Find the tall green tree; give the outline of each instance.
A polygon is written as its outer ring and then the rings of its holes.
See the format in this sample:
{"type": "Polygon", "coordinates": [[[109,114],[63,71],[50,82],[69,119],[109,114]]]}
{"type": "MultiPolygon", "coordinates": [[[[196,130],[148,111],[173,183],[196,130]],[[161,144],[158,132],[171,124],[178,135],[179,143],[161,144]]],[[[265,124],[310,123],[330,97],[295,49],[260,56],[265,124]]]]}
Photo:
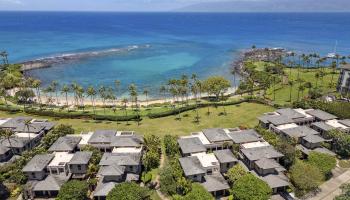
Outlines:
{"type": "Polygon", "coordinates": [[[63,184],[58,194],[57,199],[58,200],[84,200],[88,199],[88,191],[89,187],[86,181],[71,180],[63,184]]]}
{"type": "Polygon", "coordinates": [[[210,77],[203,82],[204,87],[208,93],[209,94],[214,94],[216,97],[217,101],[219,101],[219,97],[221,93],[226,92],[231,85],[229,81],[223,77],[219,76],[213,76],[211,77],[210,77]]]}
{"type": "Polygon", "coordinates": [[[109,192],[107,196],[107,200],[117,200],[115,199],[122,200],[144,200],[149,199],[150,195],[150,193],[148,189],[144,187],[141,187],[135,183],[131,182],[123,182],[125,183],[118,184],[109,192]]]}
{"type": "Polygon", "coordinates": [[[234,185],[232,189],[232,190],[234,197],[240,200],[267,200],[271,197],[272,190],[264,181],[258,178],[251,174],[247,174],[237,180],[234,185]]]}
{"type": "Polygon", "coordinates": [[[68,85],[64,84],[61,89],[61,94],[64,94],[65,95],[66,103],[67,108],[68,106],[68,94],[70,91],[70,87],[68,85]]]}
{"type": "Polygon", "coordinates": [[[0,129],[0,138],[5,138],[8,142],[11,150],[14,155],[14,151],[12,147],[11,139],[12,137],[15,133],[12,129],[0,129]]]}
{"type": "Polygon", "coordinates": [[[91,101],[93,109],[94,115],[96,114],[95,99],[95,98],[97,94],[97,92],[93,86],[89,86],[87,89],[86,94],[87,92],[88,97],[92,98],[91,99],[91,101]]]}
{"type": "Polygon", "coordinates": [[[301,196],[305,194],[318,188],[318,187],[322,182],[324,179],[324,177],[321,171],[316,167],[303,161],[298,161],[291,167],[290,172],[290,177],[293,184],[296,188],[296,194],[297,196],[301,196]]]}

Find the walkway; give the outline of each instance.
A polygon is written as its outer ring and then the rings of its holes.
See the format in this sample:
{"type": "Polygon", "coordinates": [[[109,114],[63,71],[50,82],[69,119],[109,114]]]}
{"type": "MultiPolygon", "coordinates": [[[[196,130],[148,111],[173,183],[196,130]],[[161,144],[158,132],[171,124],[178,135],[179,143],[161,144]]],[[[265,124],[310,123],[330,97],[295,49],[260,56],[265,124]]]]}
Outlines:
{"type": "MultiPolygon", "coordinates": [[[[157,187],[156,191],[159,197],[163,200],[169,200],[160,190],[159,184],[160,186],[160,180],[159,182],[160,177],[159,172],[156,177],[155,182],[157,183],[157,187]]],[[[163,168],[165,160],[164,153],[165,152],[162,152],[160,160],[159,170],[161,170],[163,168]]]]}
{"type": "Polygon", "coordinates": [[[310,200],[332,200],[341,193],[341,191],[340,186],[345,183],[350,183],[350,170],[347,170],[347,171],[336,177],[331,179],[324,183],[320,186],[321,191],[315,196],[311,198],[307,199],[310,200]]]}

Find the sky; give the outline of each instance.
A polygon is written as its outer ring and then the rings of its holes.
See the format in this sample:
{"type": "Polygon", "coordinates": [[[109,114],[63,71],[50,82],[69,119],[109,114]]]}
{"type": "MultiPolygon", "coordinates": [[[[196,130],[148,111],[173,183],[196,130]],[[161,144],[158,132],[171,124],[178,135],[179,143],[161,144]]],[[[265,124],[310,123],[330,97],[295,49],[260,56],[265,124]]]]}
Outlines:
{"type": "Polygon", "coordinates": [[[223,0],[0,0],[0,10],[61,10],[65,11],[70,10],[100,11],[165,11],[176,10],[176,9],[198,3],[222,1],[223,0]]]}

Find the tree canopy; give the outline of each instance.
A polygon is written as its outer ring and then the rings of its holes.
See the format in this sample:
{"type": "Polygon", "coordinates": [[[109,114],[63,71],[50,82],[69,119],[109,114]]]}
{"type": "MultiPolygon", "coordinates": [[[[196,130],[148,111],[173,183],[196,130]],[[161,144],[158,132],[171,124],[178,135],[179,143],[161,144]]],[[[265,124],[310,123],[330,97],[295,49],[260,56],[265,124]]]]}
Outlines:
{"type": "Polygon", "coordinates": [[[336,158],[333,156],[327,154],[316,152],[311,152],[308,157],[308,163],[316,167],[327,177],[331,174],[331,170],[336,167],[336,158]]]}
{"type": "Polygon", "coordinates": [[[149,191],[147,188],[141,187],[137,184],[132,182],[125,182],[115,186],[108,194],[107,196],[107,200],[116,200],[114,199],[123,200],[143,200],[148,198],[150,194],[149,195],[149,191]]]}
{"type": "Polygon", "coordinates": [[[210,94],[214,94],[218,100],[221,94],[227,91],[227,90],[231,85],[231,84],[228,80],[223,77],[219,76],[212,76],[205,80],[204,79],[203,85],[206,91],[210,94]]]}
{"type": "Polygon", "coordinates": [[[336,197],[335,200],[349,200],[350,198],[350,184],[345,184],[341,186],[342,194],[336,197]]]}
{"type": "Polygon", "coordinates": [[[193,183],[191,187],[192,187],[191,191],[184,196],[177,196],[173,199],[180,200],[212,200],[214,199],[212,195],[201,185],[198,183],[193,183]]]}
{"type": "Polygon", "coordinates": [[[258,178],[251,174],[247,174],[237,180],[234,185],[232,189],[232,190],[234,197],[240,200],[267,200],[269,199],[272,192],[272,189],[262,180],[258,178]]]}
{"type": "Polygon", "coordinates": [[[244,176],[248,173],[240,164],[238,164],[233,167],[229,169],[226,175],[227,176],[230,183],[233,184],[239,179],[244,176]]]}
{"type": "Polygon", "coordinates": [[[293,184],[296,188],[297,189],[296,193],[299,197],[300,196],[306,193],[315,189],[321,184],[324,179],[324,177],[321,171],[316,167],[310,164],[299,160],[295,162],[295,163],[291,168],[290,173],[290,177],[293,184]]]}
{"type": "Polygon", "coordinates": [[[87,199],[88,187],[88,186],[87,182],[83,181],[73,180],[71,180],[62,185],[57,197],[57,200],[72,200],[70,199],[79,200],[83,200],[87,199]]]}

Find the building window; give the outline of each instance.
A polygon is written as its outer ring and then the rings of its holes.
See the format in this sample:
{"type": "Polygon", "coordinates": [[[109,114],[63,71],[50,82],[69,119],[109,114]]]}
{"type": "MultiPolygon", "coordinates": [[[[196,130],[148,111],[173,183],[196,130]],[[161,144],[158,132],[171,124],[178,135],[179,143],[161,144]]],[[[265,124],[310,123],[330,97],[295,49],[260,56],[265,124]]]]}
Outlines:
{"type": "Polygon", "coordinates": [[[208,170],[207,173],[209,175],[213,174],[212,173],[212,170],[208,170]]]}
{"type": "Polygon", "coordinates": [[[81,170],[82,166],[81,168],[81,165],[77,165],[78,170],[81,170]]]}
{"type": "Polygon", "coordinates": [[[34,173],[32,173],[32,177],[35,178],[36,178],[36,174],[34,173]]]}
{"type": "Polygon", "coordinates": [[[228,163],[226,164],[227,168],[230,168],[230,163],[228,163]]]}

